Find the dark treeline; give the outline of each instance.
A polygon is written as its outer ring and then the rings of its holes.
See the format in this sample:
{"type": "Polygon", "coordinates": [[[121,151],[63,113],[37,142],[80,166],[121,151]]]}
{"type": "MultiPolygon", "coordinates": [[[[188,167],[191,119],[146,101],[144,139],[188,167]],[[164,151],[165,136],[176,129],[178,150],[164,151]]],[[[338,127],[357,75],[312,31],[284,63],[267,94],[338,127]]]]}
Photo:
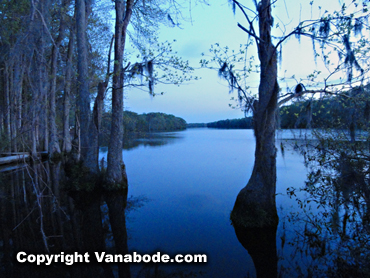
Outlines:
{"type": "MultiPolygon", "coordinates": [[[[123,111],[123,123],[124,133],[125,137],[128,133],[138,132],[139,133],[153,132],[166,131],[177,131],[186,129],[187,125],[186,121],[184,119],[168,114],[157,112],[156,113],[138,114],[134,112],[128,111],[123,111]]],[[[102,122],[100,138],[99,142],[101,146],[107,146],[109,141],[111,126],[111,112],[105,112],[102,117],[102,122]]]]}
{"type": "Polygon", "coordinates": [[[207,123],[207,127],[209,128],[213,128],[232,129],[249,129],[253,128],[252,123],[252,117],[245,117],[247,118],[236,119],[228,120],[230,119],[217,121],[215,122],[207,123]]]}
{"type": "MultiPolygon", "coordinates": [[[[281,129],[308,128],[330,128],[351,130],[359,129],[363,130],[368,128],[368,123],[370,112],[370,100],[366,97],[367,87],[356,88],[343,96],[337,96],[314,100],[297,101],[289,105],[283,106],[279,108],[279,124],[281,129]]],[[[235,129],[253,129],[253,117],[246,117],[246,118],[227,120],[222,120],[205,124],[210,128],[235,129]]]]}
{"type": "Polygon", "coordinates": [[[188,123],[187,126],[187,128],[203,128],[207,127],[207,123],[188,123]]]}
{"type": "Polygon", "coordinates": [[[186,129],[186,125],[187,125],[185,120],[176,116],[158,112],[157,113],[139,114],[133,112],[125,111],[123,117],[124,126],[125,132],[141,132],[164,131],[171,131],[182,130],[186,129]]]}
{"type": "Polygon", "coordinates": [[[280,127],[284,129],[295,128],[326,128],[347,129],[351,130],[356,129],[366,129],[369,117],[370,103],[365,94],[366,88],[360,88],[362,89],[357,89],[345,96],[331,97],[318,100],[309,100],[297,102],[280,108],[280,127]]]}

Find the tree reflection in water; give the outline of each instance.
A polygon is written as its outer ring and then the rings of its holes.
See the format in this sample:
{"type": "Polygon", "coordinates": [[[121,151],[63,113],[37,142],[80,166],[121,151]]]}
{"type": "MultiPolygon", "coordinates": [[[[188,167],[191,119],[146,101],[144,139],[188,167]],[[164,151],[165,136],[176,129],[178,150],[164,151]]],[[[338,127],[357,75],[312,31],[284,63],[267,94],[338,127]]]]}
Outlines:
{"type": "Polygon", "coordinates": [[[172,132],[164,132],[158,133],[154,132],[152,133],[128,133],[124,135],[123,145],[123,149],[129,150],[137,148],[140,146],[148,147],[160,147],[168,144],[172,144],[179,141],[179,140],[183,139],[181,133],[177,132],[178,133],[172,132]]]}
{"type": "Polygon", "coordinates": [[[277,265],[278,261],[276,246],[276,239],[277,225],[268,227],[260,228],[250,228],[233,224],[237,237],[239,241],[248,252],[252,258],[256,269],[257,277],[277,277],[278,271],[277,265]]]}
{"type": "MultiPolygon", "coordinates": [[[[277,226],[260,228],[249,228],[234,222],[233,224],[238,240],[248,252],[252,258],[256,269],[257,277],[370,277],[370,156],[367,142],[352,143],[337,135],[326,134],[324,138],[318,136],[318,140],[300,141],[294,140],[293,144],[296,151],[302,153],[308,173],[304,188],[289,187],[286,194],[296,201],[297,206],[285,216],[280,209],[280,227],[277,235],[277,226]]],[[[284,143],[287,148],[292,143],[284,143]]]]}
{"type": "MultiPolygon", "coordinates": [[[[305,164],[309,171],[305,186],[301,189],[290,188],[287,193],[292,198],[296,198],[300,208],[299,212],[291,213],[287,220],[297,227],[301,227],[288,243],[295,248],[296,258],[298,253],[309,263],[307,275],[315,277],[370,277],[370,228],[369,223],[370,217],[370,186],[369,182],[370,166],[370,156],[368,150],[368,143],[364,142],[351,143],[338,132],[318,136],[318,140],[309,142],[301,146],[296,146],[297,150],[301,152],[305,159],[305,164]]],[[[305,272],[299,268],[294,267],[298,275],[305,272]]]]}
{"type": "MultiPolygon", "coordinates": [[[[336,140],[316,141],[312,140],[296,149],[304,155],[309,172],[304,189],[289,189],[288,194],[297,201],[298,207],[286,216],[280,215],[280,222],[278,234],[277,227],[247,229],[234,224],[234,229],[239,240],[252,256],[259,277],[369,277],[370,270],[369,223],[369,153],[366,148],[367,144],[352,144],[341,141],[335,136],[336,140]]],[[[29,166],[2,173],[0,183],[0,196],[1,214],[0,231],[1,241],[0,252],[1,260],[0,277],[7,277],[100,277],[111,277],[118,274],[117,265],[107,264],[76,264],[72,267],[59,263],[47,267],[30,264],[20,264],[15,262],[15,255],[19,250],[31,253],[48,253],[47,248],[51,254],[78,252],[104,250],[108,253],[120,253],[127,248],[127,237],[124,214],[127,201],[127,191],[117,197],[106,192],[67,193],[63,165],[43,163],[29,166]],[[111,208],[116,205],[120,212],[115,222],[121,224],[118,228],[121,239],[116,236],[111,226],[113,222],[108,209],[109,203],[111,208]],[[115,252],[113,242],[117,239],[119,243],[115,252]]],[[[199,273],[169,273],[165,267],[146,266],[131,275],[138,277],[185,277],[200,276],[199,273]]],[[[128,269],[121,269],[121,275],[128,275],[128,269]]]]}
{"type": "MultiPolygon", "coordinates": [[[[127,202],[127,190],[116,191],[68,192],[65,186],[66,181],[61,163],[54,164],[45,162],[2,173],[0,178],[1,188],[1,236],[2,240],[0,273],[2,277],[114,277],[114,272],[109,264],[104,264],[93,263],[93,252],[100,251],[106,251],[106,239],[110,229],[113,233],[113,241],[110,245],[116,246],[112,253],[127,253],[127,236],[125,220],[125,210],[127,202]],[[54,263],[50,266],[39,266],[35,264],[16,262],[16,254],[21,250],[29,254],[54,254],[78,252],[82,254],[90,252],[91,263],[77,263],[72,266],[68,266],[63,263],[54,263]],[[101,210],[104,199],[109,210],[101,210]],[[110,228],[103,227],[102,222],[110,222],[110,228]]],[[[130,277],[128,264],[120,264],[119,271],[119,277],[130,277]]]]}

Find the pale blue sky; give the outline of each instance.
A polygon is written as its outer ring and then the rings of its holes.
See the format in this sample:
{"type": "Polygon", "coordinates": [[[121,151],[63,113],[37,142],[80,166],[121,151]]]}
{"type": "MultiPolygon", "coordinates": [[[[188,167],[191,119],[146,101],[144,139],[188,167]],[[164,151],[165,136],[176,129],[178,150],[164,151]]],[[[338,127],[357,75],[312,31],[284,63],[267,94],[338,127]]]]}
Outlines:
{"type": "MultiPolygon", "coordinates": [[[[136,90],[131,90],[126,93],[125,108],[138,113],[162,112],[176,115],[185,119],[188,123],[201,122],[208,122],[226,119],[240,118],[244,116],[243,112],[229,107],[230,98],[236,94],[229,94],[227,83],[219,78],[216,71],[205,69],[197,69],[194,74],[203,78],[198,81],[192,81],[188,84],[179,87],[170,85],[159,85],[155,88],[156,92],[167,92],[162,96],[150,97],[147,92],[136,90]]],[[[247,35],[237,25],[237,21],[246,26],[246,22],[237,10],[235,17],[227,0],[211,0],[210,6],[198,5],[192,8],[192,22],[182,22],[182,29],[164,27],[160,29],[160,40],[178,41],[172,46],[184,59],[188,59],[193,67],[200,67],[199,62],[202,58],[201,53],[207,54],[211,45],[215,43],[238,50],[239,45],[247,42],[247,35]]],[[[311,7],[308,0],[278,0],[273,10],[274,22],[282,26],[285,22],[288,33],[301,19],[318,18],[323,11],[338,8],[343,1],[336,0],[326,1],[315,1],[311,7]],[[322,7],[321,11],[317,8],[320,4],[322,7]]],[[[315,64],[313,57],[312,44],[310,40],[302,38],[300,43],[293,37],[283,46],[283,57],[279,72],[280,77],[284,76],[290,76],[294,74],[298,77],[305,77],[321,64],[315,64]]],[[[250,78],[249,85],[257,90],[258,78],[250,78]]],[[[280,87],[294,86],[295,82],[288,83],[280,82],[280,87]]],[[[275,35],[281,35],[280,31],[274,28],[275,35]]],[[[245,3],[250,3],[253,9],[253,1],[249,0],[245,3]]],[[[249,52],[253,54],[255,46],[249,52]]]]}

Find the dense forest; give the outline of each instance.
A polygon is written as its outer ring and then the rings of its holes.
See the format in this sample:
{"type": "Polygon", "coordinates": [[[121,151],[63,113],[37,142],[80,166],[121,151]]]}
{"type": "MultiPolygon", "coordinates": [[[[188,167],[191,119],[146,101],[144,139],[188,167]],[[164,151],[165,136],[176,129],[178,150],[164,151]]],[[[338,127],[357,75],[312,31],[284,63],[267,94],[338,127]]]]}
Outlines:
{"type": "Polygon", "coordinates": [[[352,90],[348,91],[346,95],[328,97],[317,99],[312,99],[301,101],[297,101],[292,104],[280,107],[280,127],[284,129],[295,128],[330,128],[351,130],[354,129],[366,130],[368,127],[368,122],[370,110],[369,87],[368,85],[366,86],[358,87],[352,90]]]}
{"type": "MultiPolygon", "coordinates": [[[[128,111],[123,111],[123,117],[124,139],[129,133],[138,132],[138,133],[167,131],[178,131],[186,129],[187,125],[185,120],[176,116],[158,112],[156,113],[138,114],[134,112],[128,111]]],[[[111,113],[107,112],[102,115],[102,119],[100,139],[100,146],[108,146],[110,136],[111,122],[111,113]]]]}
{"type": "Polygon", "coordinates": [[[206,126],[209,128],[214,128],[233,129],[251,129],[253,128],[252,119],[253,121],[252,117],[244,117],[246,118],[236,119],[232,119],[222,120],[214,122],[207,123],[206,126]]]}
{"type": "MultiPolygon", "coordinates": [[[[41,225],[37,245],[47,253],[61,252],[46,234],[53,233],[48,228],[52,225],[51,221],[43,219],[44,214],[50,216],[52,210],[48,208],[60,191],[67,194],[72,208],[77,210],[76,228],[81,227],[79,250],[106,250],[101,215],[101,203],[105,202],[109,215],[109,221],[115,243],[115,252],[124,254],[128,252],[125,219],[128,186],[126,169],[122,156],[124,120],[128,121],[128,130],[134,126],[124,113],[124,94],[131,88],[140,87],[154,98],[156,84],[161,83],[178,85],[188,80],[193,69],[172,50],[172,44],[166,41],[160,42],[157,37],[160,25],[176,27],[181,16],[181,10],[176,1],[134,0],[64,0],[14,1],[0,0],[0,152],[8,158],[23,161],[29,159],[35,167],[28,172],[32,181],[30,189],[36,198],[30,206],[39,207],[41,225]],[[52,191],[47,182],[52,174],[48,172],[43,176],[40,172],[44,171],[41,157],[47,152],[50,162],[54,163],[51,167],[63,172],[63,178],[55,175],[56,186],[52,191]],[[103,126],[109,129],[107,160],[99,163],[99,149],[103,126]],[[39,199],[47,196],[54,196],[44,202],[39,199]],[[125,51],[129,42],[133,51],[125,51]]],[[[170,116],[148,114],[145,118],[151,130],[157,130],[163,127],[164,122],[176,129],[185,123],[170,116]]],[[[98,267],[86,268],[81,277],[101,277],[98,267]]],[[[2,239],[5,247],[23,240],[14,235],[2,239]]],[[[5,277],[28,277],[27,270],[22,275],[16,275],[18,269],[8,268],[5,277]]],[[[3,189],[8,192],[12,183],[11,175],[0,180],[3,189]]],[[[118,268],[119,277],[129,277],[129,267],[121,264],[118,268]]],[[[106,277],[113,277],[111,270],[104,266],[106,277]]],[[[6,253],[14,259],[13,253],[7,249],[6,253]]],[[[2,235],[9,234],[4,229],[2,235]]],[[[9,202],[3,205],[9,208],[9,202]]],[[[22,209],[18,204],[17,211],[22,209]]],[[[68,222],[70,218],[61,221],[68,222]]]]}
{"type": "Polygon", "coordinates": [[[144,117],[124,114],[124,92],[133,87],[140,87],[153,97],[155,85],[159,82],[178,85],[192,77],[188,75],[193,69],[173,52],[171,43],[158,41],[156,36],[159,24],[175,27],[180,14],[177,3],[156,1],[97,1],[67,0],[53,1],[0,1],[1,14],[0,19],[1,30],[0,55],[0,152],[30,152],[35,159],[42,152],[48,152],[51,158],[59,158],[63,155],[71,154],[76,160],[83,160],[86,166],[95,172],[99,172],[97,158],[99,143],[103,128],[105,133],[110,139],[110,151],[108,167],[108,175],[112,181],[122,180],[122,175],[118,174],[122,160],[120,152],[124,130],[129,131],[140,129],[151,131],[181,129],[185,125],[182,121],[169,116],[149,114],[144,117]],[[130,41],[131,45],[135,50],[134,54],[124,54],[126,41],[130,41]]]}
{"type": "MultiPolygon", "coordinates": [[[[369,86],[358,87],[348,91],[346,95],[340,96],[333,96],[315,99],[297,100],[292,103],[279,108],[278,124],[278,128],[284,129],[307,128],[330,128],[346,130],[366,130],[368,127],[368,122],[370,110],[370,100],[368,96],[369,86]]],[[[253,129],[253,117],[249,116],[241,119],[222,120],[205,124],[208,128],[236,129],[253,129]]]]}
{"type": "Polygon", "coordinates": [[[137,115],[139,114],[133,112],[125,111],[123,115],[123,123],[125,132],[144,132],[171,131],[182,130],[186,129],[186,122],[184,119],[171,115],[163,113],[151,113],[143,114],[137,115]]]}

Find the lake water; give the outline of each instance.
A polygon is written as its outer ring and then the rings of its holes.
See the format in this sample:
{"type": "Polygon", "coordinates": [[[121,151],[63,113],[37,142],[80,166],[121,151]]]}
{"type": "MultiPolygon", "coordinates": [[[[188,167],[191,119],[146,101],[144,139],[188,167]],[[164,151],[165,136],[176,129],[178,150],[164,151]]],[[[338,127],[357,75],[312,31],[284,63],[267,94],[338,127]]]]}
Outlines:
{"type": "MultiPolygon", "coordinates": [[[[141,208],[129,213],[127,223],[129,239],[129,250],[144,253],[152,253],[159,251],[170,254],[183,253],[208,254],[208,263],[204,265],[192,265],[185,268],[203,272],[205,277],[246,277],[255,273],[253,263],[247,252],[239,242],[229,219],[237,194],[247,183],[253,167],[255,142],[253,130],[189,129],[185,131],[168,133],[159,133],[147,139],[138,139],[135,147],[123,151],[123,157],[126,165],[129,182],[129,196],[144,197],[148,199],[141,208]]],[[[281,219],[285,212],[296,206],[296,202],[286,196],[286,187],[303,187],[307,172],[303,164],[303,157],[288,147],[282,156],[279,150],[277,160],[277,205],[281,219]]],[[[291,132],[286,132],[277,138],[290,137],[291,132]]],[[[184,266],[172,266],[170,270],[175,271],[184,266]]],[[[101,157],[106,156],[107,152],[101,152],[101,157]]],[[[276,146],[280,146],[279,139],[276,146]]]]}
{"type": "MultiPolygon", "coordinates": [[[[255,140],[252,130],[224,130],[203,128],[167,133],[154,133],[126,138],[123,151],[129,183],[128,194],[128,207],[124,213],[127,195],[114,193],[117,199],[105,191],[74,191],[69,189],[71,185],[77,186],[86,181],[74,164],[71,169],[61,163],[34,163],[0,169],[0,205],[2,218],[0,224],[0,277],[118,277],[118,270],[127,271],[125,264],[77,264],[72,267],[59,263],[47,266],[15,262],[16,252],[23,251],[33,254],[49,253],[54,254],[105,250],[109,253],[113,252],[113,239],[119,238],[121,250],[143,254],[161,252],[172,256],[176,254],[206,254],[208,262],[204,264],[130,264],[131,277],[256,277],[256,272],[252,258],[244,247],[246,238],[237,237],[229,216],[239,192],[247,183],[253,169],[255,140]],[[121,231],[118,235],[112,234],[110,216],[121,219],[114,226],[121,231]],[[108,212],[109,203],[112,209],[108,212]]],[[[276,201],[279,218],[277,231],[261,249],[278,267],[273,277],[339,277],[370,277],[370,193],[367,160],[352,159],[350,163],[345,159],[354,148],[329,151],[329,146],[314,148],[318,141],[313,140],[311,131],[295,130],[286,130],[277,132],[277,190],[276,201]],[[293,189],[305,188],[302,192],[293,189]]],[[[99,158],[106,161],[107,149],[102,147],[99,158]]],[[[255,238],[255,234],[245,233],[255,238]]]]}

